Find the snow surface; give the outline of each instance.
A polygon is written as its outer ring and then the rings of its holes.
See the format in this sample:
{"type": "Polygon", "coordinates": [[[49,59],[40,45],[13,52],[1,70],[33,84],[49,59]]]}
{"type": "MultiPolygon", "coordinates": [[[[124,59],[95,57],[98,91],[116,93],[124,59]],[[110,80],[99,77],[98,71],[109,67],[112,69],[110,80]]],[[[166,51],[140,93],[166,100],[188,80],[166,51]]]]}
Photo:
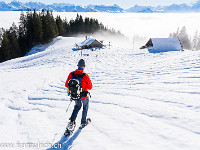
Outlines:
{"type": "MultiPolygon", "coordinates": [[[[13,147],[8,149],[16,150],[21,149],[28,149],[27,147],[23,148],[23,143],[51,143],[59,146],[57,142],[62,145],[62,149],[83,150],[133,150],[196,150],[200,149],[200,84],[200,51],[189,51],[152,54],[144,50],[135,51],[121,47],[115,47],[113,46],[109,49],[103,49],[99,51],[90,51],[84,50],[83,53],[88,53],[89,56],[80,57],[80,51],[72,51],[73,44],[83,41],[85,37],[77,38],[63,37],[59,37],[46,47],[41,47],[40,52],[20,58],[14,59],[0,64],[0,76],[1,80],[0,89],[0,143],[14,143],[13,147]],[[81,115],[80,111],[77,120],[77,128],[73,136],[68,139],[61,138],[73,109],[72,104],[67,114],[65,111],[70,102],[64,86],[68,74],[76,68],[77,63],[80,58],[86,59],[86,71],[89,75],[92,81],[94,86],[92,90],[88,115],[92,120],[91,124],[82,130],[77,130],[80,123],[81,115]]],[[[47,146],[33,149],[54,149],[47,146]]]]}

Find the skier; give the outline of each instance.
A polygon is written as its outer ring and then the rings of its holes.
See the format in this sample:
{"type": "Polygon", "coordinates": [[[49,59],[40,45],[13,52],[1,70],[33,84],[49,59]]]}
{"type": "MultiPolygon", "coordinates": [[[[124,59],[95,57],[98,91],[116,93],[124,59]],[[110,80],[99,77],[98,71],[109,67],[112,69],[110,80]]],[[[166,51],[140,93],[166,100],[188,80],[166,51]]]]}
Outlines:
{"type": "Polygon", "coordinates": [[[65,85],[68,89],[68,95],[72,96],[71,97],[71,100],[75,100],[75,104],[74,109],[72,113],[70,119],[69,117],[70,122],[68,123],[67,130],[72,131],[72,133],[75,127],[75,121],[78,113],[82,106],[83,105],[82,117],[81,122],[81,126],[82,128],[86,126],[87,124],[87,118],[86,120],[88,110],[89,100],[89,94],[88,90],[91,90],[92,88],[92,84],[88,74],[84,73],[85,65],[85,61],[82,59],[80,59],[77,66],[78,66],[78,69],[77,69],[73,72],[70,73],[66,81],[65,85]]]}

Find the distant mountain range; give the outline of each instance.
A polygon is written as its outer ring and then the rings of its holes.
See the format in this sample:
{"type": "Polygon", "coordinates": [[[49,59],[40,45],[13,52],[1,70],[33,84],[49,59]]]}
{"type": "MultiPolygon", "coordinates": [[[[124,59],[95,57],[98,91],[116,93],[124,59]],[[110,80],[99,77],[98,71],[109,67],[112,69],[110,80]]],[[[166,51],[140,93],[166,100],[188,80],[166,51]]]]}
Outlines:
{"type": "Polygon", "coordinates": [[[109,12],[114,13],[123,12],[142,13],[159,13],[184,12],[200,12],[200,0],[190,5],[184,4],[173,4],[169,6],[159,6],[155,7],[149,6],[142,6],[136,5],[128,9],[125,9],[121,8],[117,5],[116,4],[112,6],[98,5],[92,5],[84,6],[71,4],[65,3],[56,3],[48,5],[38,2],[28,2],[24,3],[17,1],[13,1],[10,3],[0,2],[0,11],[25,11],[28,9],[34,9],[38,11],[42,10],[42,9],[59,12],[109,12]]]}
{"type": "Polygon", "coordinates": [[[83,6],[71,4],[65,3],[56,3],[49,5],[44,4],[39,2],[28,2],[24,3],[17,1],[13,1],[10,3],[0,2],[0,11],[25,11],[28,9],[34,9],[38,11],[43,9],[46,10],[54,11],[59,12],[123,12],[124,10],[118,6],[116,5],[111,6],[97,5],[93,5],[83,6]]]}

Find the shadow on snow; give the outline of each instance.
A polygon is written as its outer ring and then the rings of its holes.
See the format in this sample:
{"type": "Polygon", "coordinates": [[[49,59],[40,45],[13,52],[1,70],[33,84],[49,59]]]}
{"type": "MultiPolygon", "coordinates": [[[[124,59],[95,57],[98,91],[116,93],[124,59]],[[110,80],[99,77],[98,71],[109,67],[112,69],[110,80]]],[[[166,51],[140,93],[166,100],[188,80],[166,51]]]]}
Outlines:
{"type": "Polygon", "coordinates": [[[72,137],[68,137],[62,136],[62,138],[50,148],[46,150],[67,150],[71,149],[73,143],[79,135],[81,133],[81,129],[78,129],[73,135],[72,137]]]}

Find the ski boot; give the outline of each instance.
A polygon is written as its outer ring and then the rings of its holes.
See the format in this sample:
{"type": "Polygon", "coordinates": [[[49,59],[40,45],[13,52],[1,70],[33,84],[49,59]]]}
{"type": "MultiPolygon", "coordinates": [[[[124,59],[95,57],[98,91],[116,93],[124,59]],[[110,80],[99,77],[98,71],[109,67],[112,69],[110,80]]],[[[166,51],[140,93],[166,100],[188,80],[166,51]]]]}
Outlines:
{"type": "Polygon", "coordinates": [[[88,125],[91,121],[91,119],[89,118],[87,118],[86,123],[82,123],[80,127],[78,128],[81,129],[88,125]]]}
{"type": "Polygon", "coordinates": [[[64,136],[66,136],[66,137],[71,135],[72,134],[74,130],[76,125],[75,121],[70,121],[67,126],[65,131],[64,136]]]}

